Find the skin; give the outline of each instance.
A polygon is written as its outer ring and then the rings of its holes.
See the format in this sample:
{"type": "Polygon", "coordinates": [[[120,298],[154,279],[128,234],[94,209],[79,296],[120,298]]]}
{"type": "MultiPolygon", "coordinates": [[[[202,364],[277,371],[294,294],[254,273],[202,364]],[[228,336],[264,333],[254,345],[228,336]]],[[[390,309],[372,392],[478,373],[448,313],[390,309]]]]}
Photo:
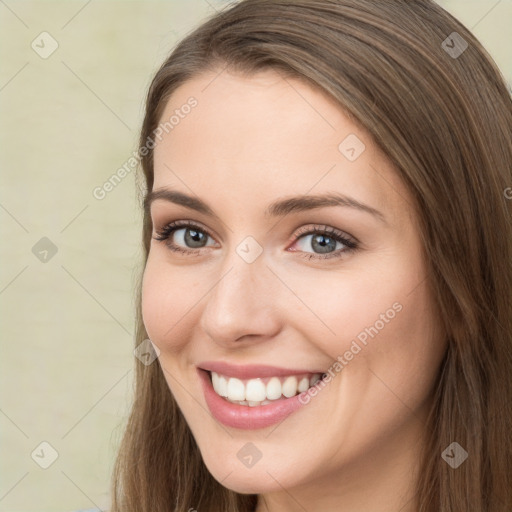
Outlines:
{"type": "MultiPolygon", "coordinates": [[[[207,245],[191,255],[171,251],[166,242],[153,239],[143,279],[143,318],[150,339],[160,351],[159,361],[170,389],[190,426],[208,470],[223,485],[238,492],[259,494],[257,511],[279,511],[412,512],[420,453],[425,435],[425,419],[437,373],[446,348],[429,288],[412,200],[393,167],[364,130],[348,118],[332,99],[306,84],[271,70],[248,76],[216,71],[198,76],[184,84],[171,96],[162,119],[166,120],[193,95],[199,104],[157,143],[154,154],[155,174],[154,190],[168,188],[196,196],[207,202],[219,219],[164,200],[155,200],[150,208],[155,234],[171,221],[190,220],[209,233],[207,245]],[[397,302],[402,308],[366,344],[309,403],[277,425],[253,431],[224,427],[210,415],[195,368],[205,360],[223,360],[236,364],[262,364],[301,369],[327,369],[348,350],[359,334],[377,322],[397,302]],[[262,214],[269,203],[292,195],[341,192],[380,211],[386,220],[349,207],[330,206],[269,219],[262,214]],[[359,249],[325,260],[302,257],[321,254],[309,235],[296,236],[298,229],[319,226],[337,229],[359,241],[359,249]],[[355,161],[349,161],[337,147],[350,134],[355,134],[367,147],[355,161]],[[264,251],[253,263],[247,263],[235,250],[247,236],[252,236],[264,251]],[[237,458],[237,452],[250,441],[261,451],[262,458],[249,469],[237,458]]],[[[195,251],[184,242],[185,227],[170,236],[183,250],[195,251]]],[[[346,248],[339,242],[331,252],[346,248]]]]}

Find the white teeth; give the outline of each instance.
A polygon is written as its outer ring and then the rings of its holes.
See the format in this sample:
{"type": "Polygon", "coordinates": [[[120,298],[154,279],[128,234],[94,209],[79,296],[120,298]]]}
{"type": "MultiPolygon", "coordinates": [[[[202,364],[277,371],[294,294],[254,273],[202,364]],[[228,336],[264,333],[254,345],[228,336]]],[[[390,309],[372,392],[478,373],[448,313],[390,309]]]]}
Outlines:
{"type": "Polygon", "coordinates": [[[231,377],[227,384],[227,397],[231,400],[238,400],[242,401],[245,400],[245,388],[244,384],[241,380],[231,377]]]}
{"type": "MultiPolygon", "coordinates": [[[[227,379],[223,376],[218,375],[218,388],[215,388],[215,384],[214,383],[214,388],[219,395],[223,397],[227,397],[228,396],[227,387],[227,379]]],[[[214,373],[215,372],[212,372],[212,377],[214,373]]]]}
{"type": "Polygon", "coordinates": [[[267,384],[266,389],[266,393],[267,399],[271,400],[275,400],[281,397],[282,393],[282,388],[280,380],[276,377],[272,377],[267,384]]]}
{"type": "Polygon", "coordinates": [[[260,401],[235,401],[227,399],[230,402],[235,404],[248,406],[251,407],[255,407],[257,406],[270,404],[273,402],[268,400],[260,401]]]}
{"type": "Polygon", "coordinates": [[[310,387],[310,383],[308,378],[307,377],[303,377],[300,381],[297,388],[299,392],[303,392],[308,390],[307,389],[310,387]]]}
{"type": "Polygon", "coordinates": [[[266,393],[266,388],[264,383],[259,379],[252,379],[247,382],[245,390],[245,396],[248,401],[257,402],[265,400],[267,398],[266,393]]]}
{"type": "Polygon", "coordinates": [[[297,391],[297,378],[294,376],[288,376],[282,386],[282,392],[285,397],[292,397],[296,395],[297,391]]]}
{"type": "Polygon", "coordinates": [[[268,404],[283,397],[290,398],[308,389],[321,379],[321,374],[315,374],[310,378],[304,375],[300,376],[289,376],[285,378],[273,377],[267,380],[259,378],[244,380],[232,377],[226,377],[215,372],[211,372],[212,385],[216,393],[231,402],[252,407],[268,404]]]}
{"type": "Polygon", "coordinates": [[[218,388],[219,376],[216,372],[212,372],[211,375],[212,380],[212,384],[215,390],[219,389],[218,388]]]}

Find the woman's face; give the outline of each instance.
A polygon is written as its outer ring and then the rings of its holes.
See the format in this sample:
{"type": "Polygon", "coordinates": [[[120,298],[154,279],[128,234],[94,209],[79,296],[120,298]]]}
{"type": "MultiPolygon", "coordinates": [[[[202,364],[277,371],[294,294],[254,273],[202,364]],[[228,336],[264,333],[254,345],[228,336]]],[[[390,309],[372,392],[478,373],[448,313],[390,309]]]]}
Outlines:
{"type": "Polygon", "coordinates": [[[393,168],[371,139],[326,96],[300,81],[267,70],[248,77],[218,71],[188,81],[173,94],[162,117],[154,154],[155,180],[150,205],[154,233],[143,281],[143,318],[150,339],[160,352],[159,362],[170,389],[190,427],[209,471],[225,486],[239,492],[262,493],[318,485],[348,481],[363,471],[367,477],[389,464],[407,474],[416,458],[430,396],[445,348],[430,294],[412,200],[393,168]],[[310,386],[324,372],[327,379],[310,386]],[[168,224],[179,221],[173,232],[168,224]]]}

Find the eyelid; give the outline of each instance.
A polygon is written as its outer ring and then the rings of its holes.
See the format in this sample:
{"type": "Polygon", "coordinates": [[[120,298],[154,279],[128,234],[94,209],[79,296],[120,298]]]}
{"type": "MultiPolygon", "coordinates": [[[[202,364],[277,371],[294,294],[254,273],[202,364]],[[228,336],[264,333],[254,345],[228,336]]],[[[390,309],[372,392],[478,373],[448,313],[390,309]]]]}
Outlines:
{"type": "MultiPolygon", "coordinates": [[[[312,252],[292,250],[291,252],[295,252],[301,257],[319,261],[331,259],[340,259],[350,253],[360,248],[360,242],[353,236],[345,232],[331,226],[326,225],[312,224],[314,225],[305,226],[294,232],[291,241],[292,245],[300,241],[301,238],[306,235],[326,235],[346,247],[333,252],[324,254],[312,252]]],[[[184,248],[174,243],[169,242],[169,238],[173,236],[175,232],[185,228],[196,228],[218,243],[208,228],[205,227],[199,222],[188,220],[176,220],[166,224],[161,228],[156,230],[157,237],[152,237],[156,240],[165,242],[169,250],[191,256],[199,256],[202,250],[212,246],[206,246],[198,248],[184,248]]]]}
{"type": "MultiPolygon", "coordinates": [[[[295,241],[300,236],[313,232],[324,232],[336,234],[350,239],[355,243],[360,243],[358,239],[352,235],[344,231],[331,226],[314,223],[304,226],[295,231],[289,241],[295,241]]],[[[163,223],[162,227],[158,230],[155,226],[159,223],[152,221],[154,231],[161,231],[170,225],[188,227],[198,227],[213,238],[220,240],[222,240],[214,231],[207,227],[199,221],[194,221],[182,219],[163,223]]]]}
{"type": "Polygon", "coordinates": [[[287,250],[297,254],[300,258],[321,262],[331,259],[335,261],[341,260],[356,251],[360,250],[360,243],[355,237],[336,228],[329,226],[314,225],[302,228],[294,234],[292,246],[299,243],[303,237],[307,236],[324,235],[329,238],[334,239],[336,243],[342,244],[344,248],[340,249],[324,254],[287,248],[287,250]]]}
{"type": "Polygon", "coordinates": [[[292,240],[295,242],[300,237],[307,234],[320,233],[325,233],[335,235],[339,237],[345,238],[351,242],[356,245],[361,245],[358,239],[352,235],[346,232],[328,225],[314,224],[310,224],[312,225],[305,226],[294,232],[292,240]]]}
{"type": "Polygon", "coordinates": [[[179,220],[163,223],[162,227],[157,228],[155,223],[153,223],[153,228],[154,232],[158,235],[163,232],[170,228],[174,229],[173,233],[179,229],[187,228],[198,228],[210,237],[216,241],[220,238],[214,232],[198,221],[184,220],[181,219],[179,220]]]}

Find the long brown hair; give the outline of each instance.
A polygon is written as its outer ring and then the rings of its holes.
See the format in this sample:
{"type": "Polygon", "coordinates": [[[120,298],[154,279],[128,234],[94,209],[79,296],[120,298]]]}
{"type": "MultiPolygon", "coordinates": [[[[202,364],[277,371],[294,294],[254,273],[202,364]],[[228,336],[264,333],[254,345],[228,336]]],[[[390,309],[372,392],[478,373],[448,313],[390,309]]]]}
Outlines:
{"type": "MultiPolygon", "coordinates": [[[[179,43],[158,71],[149,88],[139,146],[144,147],[153,136],[170,95],[183,83],[209,69],[251,73],[268,68],[305,81],[333,98],[351,118],[363,125],[392,163],[414,198],[431,288],[449,344],[436,385],[434,404],[426,428],[429,437],[416,496],[418,512],[510,512],[512,508],[512,383],[512,202],[506,192],[512,185],[512,101],[503,76],[478,40],[459,22],[431,0],[245,0],[211,17],[179,43]],[[468,459],[455,470],[440,455],[454,441],[468,451],[468,459]]],[[[208,473],[189,429],[173,397],[158,364],[145,365],[136,360],[135,396],[112,476],[112,512],[224,511],[249,512],[255,509],[256,495],[239,495],[223,487],[208,473]]],[[[141,154],[145,193],[153,187],[153,153],[141,154]]],[[[151,219],[144,213],[143,240],[146,261],[149,249],[151,219]]],[[[141,318],[139,285],[136,346],[147,337],[141,318]]]]}

